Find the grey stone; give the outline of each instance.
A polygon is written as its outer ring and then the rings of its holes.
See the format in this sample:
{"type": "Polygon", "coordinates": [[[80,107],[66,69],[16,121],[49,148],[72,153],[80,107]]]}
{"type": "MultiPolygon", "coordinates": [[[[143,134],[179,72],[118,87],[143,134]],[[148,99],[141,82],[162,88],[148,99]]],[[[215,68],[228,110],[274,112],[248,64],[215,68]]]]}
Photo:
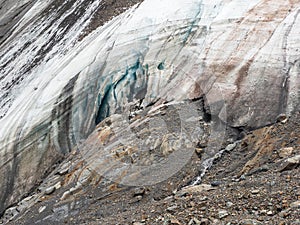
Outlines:
{"type": "Polygon", "coordinates": [[[59,174],[60,175],[64,175],[68,173],[69,168],[67,167],[62,169],[58,172],[59,174]]]}
{"type": "Polygon", "coordinates": [[[291,164],[299,164],[300,162],[300,155],[297,155],[291,158],[287,159],[287,162],[291,164]]]}
{"type": "Polygon", "coordinates": [[[226,202],[226,206],[229,208],[233,206],[234,204],[231,202],[226,202]]]}
{"type": "Polygon", "coordinates": [[[228,152],[233,150],[237,145],[236,143],[232,143],[232,144],[227,145],[225,149],[227,152],[228,150],[228,152]]]}
{"type": "Polygon", "coordinates": [[[300,164],[300,155],[296,155],[296,156],[287,159],[282,167],[279,171],[281,172],[294,169],[295,168],[300,164]]]}
{"type": "Polygon", "coordinates": [[[137,187],[139,188],[135,188],[134,191],[134,196],[143,195],[145,194],[145,188],[143,187],[137,187]]]}
{"type": "Polygon", "coordinates": [[[246,180],[246,176],[245,175],[241,175],[240,179],[238,180],[242,180],[240,181],[245,180],[246,180]]]}
{"type": "Polygon", "coordinates": [[[46,206],[41,206],[38,211],[40,213],[42,213],[46,208],[46,206]]]}
{"type": "Polygon", "coordinates": [[[204,224],[204,222],[203,224],[201,220],[200,222],[197,218],[193,218],[189,221],[188,225],[197,225],[204,224]]]}
{"type": "Polygon", "coordinates": [[[15,207],[11,207],[6,210],[2,218],[2,219],[4,222],[5,224],[8,220],[9,221],[16,217],[20,213],[17,207],[18,206],[13,206],[15,207]]]}
{"type": "Polygon", "coordinates": [[[45,189],[45,194],[48,195],[52,194],[55,190],[55,186],[52,186],[45,189]]]}
{"type": "Polygon", "coordinates": [[[25,201],[27,200],[22,200],[22,201],[18,203],[18,211],[20,211],[20,212],[26,209],[32,204],[33,204],[34,200],[33,202],[33,199],[29,200],[25,201]]]}
{"type": "Polygon", "coordinates": [[[300,225],[300,220],[298,219],[294,221],[290,224],[293,225],[300,225]]]}
{"type": "Polygon", "coordinates": [[[241,221],[240,221],[239,225],[262,225],[264,224],[254,219],[245,219],[241,221]]]}
{"type": "Polygon", "coordinates": [[[286,210],[281,211],[278,215],[283,218],[287,217],[290,213],[290,209],[286,209],[286,210]]]}
{"type": "Polygon", "coordinates": [[[228,211],[224,210],[219,210],[218,213],[219,220],[220,219],[227,217],[229,215],[228,211]]]}
{"type": "Polygon", "coordinates": [[[179,207],[176,205],[174,205],[167,208],[168,213],[169,212],[173,212],[179,207]]]}
{"type": "Polygon", "coordinates": [[[213,181],[211,184],[212,187],[216,187],[221,185],[222,183],[222,181],[213,181]]]}
{"type": "Polygon", "coordinates": [[[291,204],[290,206],[293,208],[300,208],[300,200],[292,203],[291,204]]]}
{"type": "Polygon", "coordinates": [[[59,182],[54,185],[54,186],[56,190],[60,189],[61,187],[61,182],[59,182]]]}

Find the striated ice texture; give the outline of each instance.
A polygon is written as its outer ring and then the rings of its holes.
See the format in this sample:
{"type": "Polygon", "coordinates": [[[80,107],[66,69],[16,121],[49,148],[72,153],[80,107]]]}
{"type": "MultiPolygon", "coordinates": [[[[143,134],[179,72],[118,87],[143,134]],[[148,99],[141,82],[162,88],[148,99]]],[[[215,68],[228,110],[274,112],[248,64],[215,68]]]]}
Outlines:
{"type": "Polygon", "coordinates": [[[257,128],[274,122],[280,113],[291,114],[300,109],[300,2],[281,0],[274,1],[254,0],[250,1],[236,0],[147,0],[132,7],[103,25],[87,29],[90,25],[96,9],[100,8],[101,0],[91,1],[82,0],[64,1],[45,0],[27,1],[0,1],[0,84],[0,213],[9,205],[16,201],[25,194],[50,170],[54,162],[73,149],[80,140],[86,139],[100,121],[114,113],[129,112],[130,105],[140,102],[142,108],[163,102],[178,101],[205,96],[212,113],[232,127],[257,128]],[[226,109],[218,102],[226,101],[226,109]]]}

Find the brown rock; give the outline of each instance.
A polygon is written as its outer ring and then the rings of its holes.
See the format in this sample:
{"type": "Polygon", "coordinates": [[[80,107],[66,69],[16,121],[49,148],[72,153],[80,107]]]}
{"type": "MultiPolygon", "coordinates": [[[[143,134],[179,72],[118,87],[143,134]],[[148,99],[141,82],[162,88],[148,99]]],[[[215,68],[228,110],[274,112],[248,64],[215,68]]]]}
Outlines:
{"type": "Polygon", "coordinates": [[[173,218],[170,220],[171,225],[181,225],[181,224],[177,219],[173,218]]]}
{"type": "Polygon", "coordinates": [[[206,191],[215,190],[215,188],[210,185],[206,184],[199,184],[201,185],[188,186],[183,188],[183,189],[176,193],[176,195],[181,196],[185,195],[186,194],[193,194],[200,193],[206,191]]]}
{"type": "Polygon", "coordinates": [[[279,155],[281,158],[285,158],[291,156],[293,152],[294,148],[292,147],[285,147],[287,148],[283,148],[279,150],[279,155]]]}

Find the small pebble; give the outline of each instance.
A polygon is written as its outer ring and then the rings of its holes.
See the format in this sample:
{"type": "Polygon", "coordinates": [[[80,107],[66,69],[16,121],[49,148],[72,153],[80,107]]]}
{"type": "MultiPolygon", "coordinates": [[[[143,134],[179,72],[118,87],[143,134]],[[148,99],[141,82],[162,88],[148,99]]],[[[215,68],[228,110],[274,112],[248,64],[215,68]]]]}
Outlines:
{"type": "Polygon", "coordinates": [[[223,183],[220,181],[213,181],[211,184],[211,186],[216,187],[221,185],[223,183]]]}
{"type": "Polygon", "coordinates": [[[237,144],[235,143],[231,144],[230,144],[224,149],[227,151],[231,151],[235,148],[237,144]]]}
{"type": "Polygon", "coordinates": [[[46,206],[41,206],[38,211],[40,212],[38,213],[42,213],[46,208],[46,206]]]}
{"type": "Polygon", "coordinates": [[[220,220],[221,219],[227,217],[229,214],[226,210],[219,210],[218,215],[220,220]]]}
{"type": "Polygon", "coordinates": [[[231,202],[226,202],[226,206],[229,208],[233,206],[234,204],[231,202]]]}
{"type": "Polygon", "coordinates": [[[253,190],[251,192],[252,194],[256,194],[260,193],[260,190],[258,189],[253,190]]]}
{"type": "Polygon", "coordinates": [[[45,194],[48,195],[52,194],[55,190],[55,187],[54,186],[50,186],[52,187],[47,187],[49,188],[45,189],[45,194]]]}
{"type": "Polygon", "coordinates": [[[175,206],[171,206],[167,208],[168,213],[169,212],[173,212],[178,208],[177,205],[173,205],[175,206]]]}

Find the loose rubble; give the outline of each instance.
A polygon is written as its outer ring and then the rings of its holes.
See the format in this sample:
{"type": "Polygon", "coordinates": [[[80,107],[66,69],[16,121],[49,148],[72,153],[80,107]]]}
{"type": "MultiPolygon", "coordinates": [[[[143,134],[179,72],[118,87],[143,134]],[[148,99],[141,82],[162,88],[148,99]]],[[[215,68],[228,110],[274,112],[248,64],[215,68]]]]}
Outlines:
{"type": "MultiPolygon", "coordinates": [[[[53,172],[36,190],[32,195],[25,198],[16,206],[7,209],[2,219],[3,223],[14,224],[46,224],[46,222],[72,224],[96,224],[177,225],[203,225],[207,224],[226,225],[261,225],[265,224],[286,225],[299,225],[300,205],[300,168],[299,164],[300,146],[298,135],[300,131],[300,115],[299,114],[285,123],[277,123],[266,129],[262,129],[251,132],[233,148],[229,151],[224,151],[223,155],[215,160],[203,178],[202,183],[197,185],[191,185],[191,181],[199,174],[198,168],[202,159],[196,151],[188,164],[175,176],[161,183],[152,186],[128,187],[103,180],[96,174],[88,170],[81,170],[86,167],[80,163],[80,154],[75,153],[65,160],[68,164],[68,173],[58,173],[62,170],[67,171],[63,167],[64,163],[57,167],[53,172]],[[254,147],[258,141],[262,147],[266,144],[273,147],[269,150],[254,147]],[[268,139],[263,138],[270,133],[268,139]]],[[[205,147],[201,153],[205,155],[205,147]]]]}

